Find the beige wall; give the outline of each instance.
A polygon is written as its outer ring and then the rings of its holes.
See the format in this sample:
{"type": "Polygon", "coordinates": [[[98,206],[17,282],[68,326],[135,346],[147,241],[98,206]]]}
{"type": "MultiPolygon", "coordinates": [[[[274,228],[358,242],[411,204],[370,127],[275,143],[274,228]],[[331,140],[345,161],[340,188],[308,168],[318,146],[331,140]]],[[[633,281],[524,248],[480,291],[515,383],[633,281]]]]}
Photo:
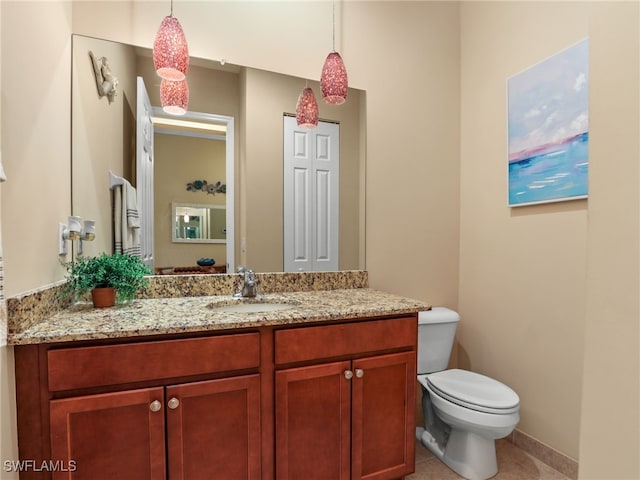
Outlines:
{"type": "Polygon", "coordinates": [[[454,2],[353,2],[344,7],[346,20],[350,20],[345,48],[345,60],[350,69],[359,72],[367,92],[366,265],[372,287],[452,307],[457,308],[459,223],[460,75],[460,57],[458,4],[454,2]],[[348,47],[358,52],[347,57],[348,47]]]}
{"type": "Polygon", "coordinates": [[[593,159],[590,163],[590,187],[587,260],[587,293],[584,347],[584,367],[580,439],[580,479],[640,479],[640,361],[639,352],[640,330],[640,135],[640,2],[606,3],[589,4],[592,70],[591,79],[590,129],[595,133],[590,147],[593,159]],[[603,450],[603,443],[611,439],[616,447],[603,450]]]}
{"type": "MultiPolygon", "coordinates": [[[[17,454],[17,446],[15,440],[15,413],[13,369],[14,369],[13,356],[13,352],[11,348],[6,346],[7,334],[7,325],[6,306],[4,302],[4,282],[0,280],[0,321],[0,458],[15,458],[17,454]]],[[[0,109],[0,126],[3,118],[1,107],[0,109]]],[[[2,84],[1,77],[2,67],[0,64],[0,88],[2,84]]],[[[2,139],[0,135],[0,155],[2,150],[2,139]]],[[[2,9],[0,9],[0,26],[2,17],[2,9]]],[[[2,226],[1,219],[1,207],[0,210],[0,227],[2,226]]],[[[2,256],[2,249],[0,244],[0,259],[2,256]]],[[[0,49],[3,42],[0,36],[0,49]]],[[[2,204],[2,197],[0,196],[0,208],[2,204]]],[[[2,100],[0,96],[0,108],[2,105],[2,100]]],[[[2,189],[2,184],[0,184],[0,194],[2,189]]]]}
{"type": "Polygon", "coordinates": [[[462,68],[461,217],[459,358],[465,367],[488,374],[511,385],[521,396],[521,420],[518,429],[580,461],[580,478],[638,479],[638,254],[638,4],[605,2],[508,2],[482,3],[468,2],[461,8],[462,68]],[[590,200],[508,209],[507,198],[505,80],[510,76],[589,35],[590,41],[590,200]],[[603,438],[615,439],[617,447],[609,456],[601,452],[603,438]],[[612,408],[610,392],[621,388],[625,392],[612,408]],[[603,387],[603,379],[612,385],[603,387]]]}
{"type": "MultiPolygon", "coordinates": [[[[56,239],[58,222],[64,221],[70,212],[70,111],[71,7],[70,3],[1,2],[0,40],[2,65],[1,94],[2,121],[1,132],[2,158],[8,181],[0,186],[1,194],[5,289],[7,297],[62,278],[62,270],[58,263],[58,245],[56,239]]],[[[0,458],[4,461],[18,458],[15,428],[15,399],[13,375],[13,351],[3,345],[0,349],[0,458]]],[[[3,472],[3,479],[18,478],[11,474],[3,472]]]]}
{"type": "Polygon", "coordinates": [[[521,398],[521,421],[518,428],[576,459],[578,455],[586,293],[587,201],[509,208],[507,190],[506,79],[588,36],[589,14],[583,3],[481,3],[469,2],[461,8],[462,70],[461,104],[462,108],[460,275],[459,303],[461,322],[458,330],[459,358],[462,367],[493,376],[514,388],[521,398]]]}
{"type": "Polygon", "coordinates": [[[6,292],[9,296],[62,279],[63,270],[58,263],[57,227],[59,222],[65,222],[71,212],[70,183],[70,120],[71,4],[56,2],[2,2],[2,80],[2,131],[3,161],[8,180],[2,187],[3,246],[5,257],[6,292]]]}
{"type": "MultiPolygon", "coordinates": [[[[580,478],[638,479],[638,257],[639,179],[638,170],[638,2],[525,2],[393,2],[338,2],[337,48],[344,55],[352,86],[367,90],[366,260],[371,286],[461,310],[461,358],[468,366],[510,383],[523,398],[521,430],[582,462],[580,478]],[[591,77],[592,162],[589,201],[508,210],[506,206],[505,78],[587,35],[592,38],[591,77]],[[611,407],[611,392],[623,385],[625,397],[611,407]],[[602,454],[602,444],[616,445],[602,454]]],[[[2,155],[9,180],[2,187],[2,223],[7,294],[12,295],[62,279],[63,270],[57,264],[56,224],[69,214],[69,83],[71,31],[150,47],[161,17],[168,14],[166,2],[76,2],[27,2],[0,2],[2,26],[2,155]],[[28,236],[20,230],[30,218],[28,236]]],[[[173,12],[183,23],[194,55],[315,79],[331,46],[331,2],[220,2],[178,2],[173,12]]],[[[0,388],[2,411],[13,412],[10,350],[0,361],[6,375],[0,388]]],[[[0,417],[2,458],[15,458],[14,419],[0,417]]]]}

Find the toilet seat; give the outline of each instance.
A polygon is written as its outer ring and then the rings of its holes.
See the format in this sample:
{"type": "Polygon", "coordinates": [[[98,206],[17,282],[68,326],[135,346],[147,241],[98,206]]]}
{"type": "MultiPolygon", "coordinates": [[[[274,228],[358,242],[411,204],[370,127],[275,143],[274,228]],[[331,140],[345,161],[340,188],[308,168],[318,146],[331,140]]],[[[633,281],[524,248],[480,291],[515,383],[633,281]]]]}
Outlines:
{"type": "Polygon", "coordinates": [[[510,414],[519,411],[519,397],[512,389],[498,381],[480,374],[464,370],[452,369],[426,375],[427,382],[431,390],[436,394],[447,400],[466,408],[482,412],[496,414],[510,414]]]}

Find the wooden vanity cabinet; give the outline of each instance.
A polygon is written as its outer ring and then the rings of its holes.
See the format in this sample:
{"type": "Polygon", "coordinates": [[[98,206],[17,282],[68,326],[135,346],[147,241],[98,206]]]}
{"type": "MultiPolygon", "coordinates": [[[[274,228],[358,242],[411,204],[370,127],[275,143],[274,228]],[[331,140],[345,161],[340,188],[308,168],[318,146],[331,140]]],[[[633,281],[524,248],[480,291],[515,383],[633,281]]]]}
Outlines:
{"type": "Polygon", "coordinates": [[[202,478],[217,480],[239,479],[258,480],[260,475],[259,375],[250,375],[170,386],[51,400],[50,407],[51,454],[53,459],[62,460],[68,471],[58,471],[53,474],[54,479],[110,480],[120,478],[159,480],[167,478],[183,480],[202,478]]]}
{"type": "Polygon", "coordinates": [[[34,459],[39,466],[43,460],[52,460],[54,468],[49,472],[30,469],[21,473],[20,479],[112,480],[118,478],[142,480],[192,480],[203,478],[214,480],[259,480],[261,471],[260,444],[260,356],[259,333],[250,333],[187,339],[62,348],[16,347],[16,364],[24,360],[40,373],[29,383],[17,369],[20,456],[23,460],[34,459]],[[31,395],[41,395],[42,401],[39,406],[28,400],[29,390],[31,395]],[[203,376],[220,377],[201,380],[179,381],[203,376]],[[153,384],[144,388],[135,385],[153,384]]]}
{"type": "Polygon", "coordinates": [[[283,364],[301,362],[306,365],[280,369],[275,372],[276,480],[327,480],[379,480],[398,479],[414,471],[416,355],[416,323],[414,317],[404,319],[387,320],[279,331],[275,336],[275,359],[283,364]],[[395,351],[402,351],[377,355],[375,351],[395,351]],[[331,361],[332,358],[344,358],[339,361],[331,361]]]}
{"type": "Polygon", "coordinates": [[[20,473],[20,479],[111,480],[115,479],[168,480],[380,480],[399,479],[414,471],[417,316],[335,322],[313,326],[287,325],[184,338],[85,342],[15,346],[19,454],[22,460],[58,463],[54,472],[27,470],[20,473]]]}

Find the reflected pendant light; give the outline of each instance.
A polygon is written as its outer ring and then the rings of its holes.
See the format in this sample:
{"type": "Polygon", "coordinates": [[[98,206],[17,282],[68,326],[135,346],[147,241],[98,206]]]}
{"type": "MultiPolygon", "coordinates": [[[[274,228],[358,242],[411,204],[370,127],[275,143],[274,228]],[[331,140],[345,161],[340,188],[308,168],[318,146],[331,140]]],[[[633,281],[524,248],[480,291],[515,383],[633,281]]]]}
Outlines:
{"type": "Polygon", "coordinates": [[[160,90],[161,104],[164,111],[173,115],[183,115],[187,112],[189,97],[189,89],[186,80],[178,81],[173,81],[162,79],[161,81],[160,90]]]}
{"type": "Polygon", "coordinates": [[[154,41],[153,50],[153,56],[154,66],[158,75],[164,79],[176,81],[183,80],[185,77],[188,69],[189,61],[188,45],[181,25],[177,18],[173,17],[173,0],[171,2],[171,14],[164,18],[158,30],[154,41]]]}
{"type": "Polygon", "coordinates": [[[299,96],[296,108],[296,115],[297,125],[304,128],[315,128],[318,124],[318,107],[315,95],[312,89],[307,86],[301,92],[299,96]]]}
{"type": "Polygon", "coordinates": [[[333,4],[333,50],[326,58],[322,71],[320,84],[321,83],[322,96],[326,103],[340,105],[346,101],[348,88],[348,80],[346,68],[342,58],[339,53],[335,51],[335,1],[333,4]]]}

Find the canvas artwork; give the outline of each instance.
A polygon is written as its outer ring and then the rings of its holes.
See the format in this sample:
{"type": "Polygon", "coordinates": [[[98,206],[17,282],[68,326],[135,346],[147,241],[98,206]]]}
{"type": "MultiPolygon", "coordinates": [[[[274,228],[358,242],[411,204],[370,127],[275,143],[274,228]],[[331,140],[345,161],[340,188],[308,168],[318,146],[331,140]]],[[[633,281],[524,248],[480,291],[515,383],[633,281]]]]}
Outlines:
{"type": "Polygon", "coordinates": [[[515,206],[586,198],[588,194],[588,38],[515,75],[507,80],[508,111],[508,146],[509,206],[515,206]]]}

